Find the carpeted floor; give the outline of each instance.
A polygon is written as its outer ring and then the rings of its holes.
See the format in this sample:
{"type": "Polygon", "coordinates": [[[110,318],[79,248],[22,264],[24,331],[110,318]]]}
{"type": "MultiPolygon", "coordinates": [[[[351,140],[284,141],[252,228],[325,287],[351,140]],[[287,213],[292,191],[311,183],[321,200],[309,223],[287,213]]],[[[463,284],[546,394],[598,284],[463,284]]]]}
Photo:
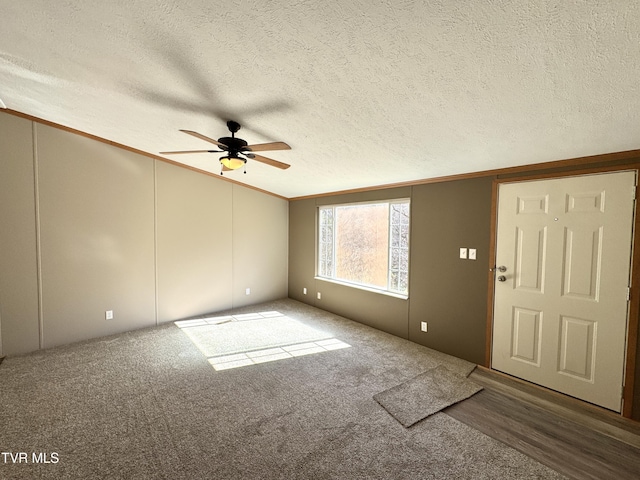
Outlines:
{"type": "MultiPolygon", "coordinates": [[[[468,372],[471,364],[289,299],[235,311],[241,313],[278,311],[308,328],[323,332],[348,347],[312,351],[278,360],[260,362],[239,368],[215,370],[209,360],[182,329],[172,324],[6,359],[0,368],[0,452],[11,452],[14,456],[0,455],[0,479],[60,478],[161,479],[494,479],[564,478],[545,466],[440,412],[406,429],[375,401],[372,396],[440,365],[460,374],[468,372]],[[23,452],[28,461],[13,463],[23,452]]],[[[293,352],[290,345],[282,345],[283,350],[293,352]]],[[[268,349],[280,348],[271,341],[268,349]]]]}
{"type": "Polygon", "coordinates": [[[480,391],[483,387],[474,383],[458,373],[453,373],[444,365],[439,365],[434,368],[426,371],[407,381],[377,394],[373,398],[405,427],[409,427],[431,415],[468,398],[480,391]]]}

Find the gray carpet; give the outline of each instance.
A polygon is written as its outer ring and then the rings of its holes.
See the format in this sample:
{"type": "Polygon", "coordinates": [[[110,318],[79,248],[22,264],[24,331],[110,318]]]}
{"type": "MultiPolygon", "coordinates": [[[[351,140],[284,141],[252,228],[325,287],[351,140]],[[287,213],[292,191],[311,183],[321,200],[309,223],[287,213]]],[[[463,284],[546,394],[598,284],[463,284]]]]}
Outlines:
{"type": "Polygon", "coordinates": [[[453,372],[443,365],[438,366],[414,377],[409,380],[375,395],[373,397],[382,407],[405,427],[410,427],[423,419],[467,398],[482,390],[482,387],[467,379],[468,374],[464,376],[453,372]]]}
{"type": "Polygon", "coordinates": [[[181,328],[171,324],[5,359],[0,368],[0,452],[28,453],[30,462],[15,464],[0,458],[0,478],[5,479],[434,479],[452,478],[461,479],[564,478],[545,466],[440,412],[406,430],[372,399],[373,395],[441,364],[463,376],[471,364],[289,299],[234,312],[278,311],[312,329],[325,332],[350,347],[225,370],[217,372],[181,328]],[[32,453],[57,454],[58,463],[32,463],[32,453]]]}

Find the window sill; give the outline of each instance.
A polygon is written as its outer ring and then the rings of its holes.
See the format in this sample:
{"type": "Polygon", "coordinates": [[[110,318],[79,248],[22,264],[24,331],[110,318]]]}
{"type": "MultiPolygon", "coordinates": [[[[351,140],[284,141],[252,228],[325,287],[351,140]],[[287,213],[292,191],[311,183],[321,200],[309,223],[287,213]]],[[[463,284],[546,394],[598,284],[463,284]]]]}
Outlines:
{"type": "Polygon", "coordinates": [[[325,282],[344,286],[366,291],[400,299],[408,300],[408,295],[404,294],[396,293],[384,290],[368,287],[356,284],[323,277],[315,276],[315,280],[319,280],[325,282]]]}

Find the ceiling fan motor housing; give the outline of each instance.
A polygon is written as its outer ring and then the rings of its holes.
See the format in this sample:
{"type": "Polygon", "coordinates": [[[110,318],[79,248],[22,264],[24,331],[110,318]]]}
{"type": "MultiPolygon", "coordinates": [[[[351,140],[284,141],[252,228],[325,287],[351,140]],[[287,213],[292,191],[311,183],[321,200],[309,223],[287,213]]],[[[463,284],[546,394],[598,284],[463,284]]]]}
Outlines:
{"type": "Polygon", "coordinates": [[[247,141],[239,138],[233,137],[223,137],[218,139],[218,142],[227,146],[229,151],[235,153],[239,152],[248,145],[247,141]]]}
{"type": "Polygon", "coordinates": [[[233,135],[234,134],[241,128],[241,125],[239,123],[232,120],[228,120],[230,121],[227,121],[227,126],[230,131],[233,135]]]}

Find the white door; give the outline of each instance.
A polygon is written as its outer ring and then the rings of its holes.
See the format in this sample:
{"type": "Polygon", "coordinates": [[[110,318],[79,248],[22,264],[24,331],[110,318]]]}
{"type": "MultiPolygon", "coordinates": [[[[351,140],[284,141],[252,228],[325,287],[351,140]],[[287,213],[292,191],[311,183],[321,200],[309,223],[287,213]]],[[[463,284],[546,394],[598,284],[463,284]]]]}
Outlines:
{"type": "Polygon", "coordinates": [[[496,265],[507,270],[496,270],[492,349],[492,368],[618,412],[621,408],[627,326],[627,315],[636,173],[627,171],[548,180],[500,184],[498,193],[496,265]]]}

